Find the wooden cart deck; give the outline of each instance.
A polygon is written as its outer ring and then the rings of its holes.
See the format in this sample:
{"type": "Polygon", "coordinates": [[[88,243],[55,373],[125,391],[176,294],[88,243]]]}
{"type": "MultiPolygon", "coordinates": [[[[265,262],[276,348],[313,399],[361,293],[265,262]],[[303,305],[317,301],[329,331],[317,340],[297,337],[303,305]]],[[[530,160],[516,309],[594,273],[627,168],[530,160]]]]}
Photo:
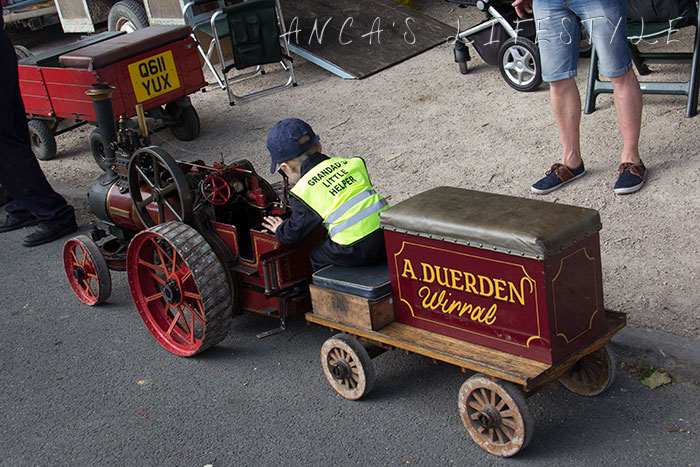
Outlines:
{"type": "Polygon", "coordinates": [[[422,355],[470,370],[479,372],[521,385],[526,393],[533,391],[546,383],[557,379],[562,375],[577,361],[584,356],[601,348],[626,324],[626,314],[606,309],[606,329],[603,334],[587,345],[551,366],[547,364],[481,346],[403,324],[394,322],[376,331],[348,325],[309,313],[305,314],[307,321],[344,332],[373,341],[422,355]]]}

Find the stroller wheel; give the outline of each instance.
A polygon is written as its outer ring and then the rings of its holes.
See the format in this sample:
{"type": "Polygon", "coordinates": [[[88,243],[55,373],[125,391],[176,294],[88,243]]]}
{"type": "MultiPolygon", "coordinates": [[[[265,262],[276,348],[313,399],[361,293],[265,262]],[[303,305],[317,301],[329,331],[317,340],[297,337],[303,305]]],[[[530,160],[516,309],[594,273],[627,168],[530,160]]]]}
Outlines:
{"type": "Polygon", "coordinates": [[[542,82],[540,57],[538,47],[530,40],[523,37],[511,38],[504,42],[499,51],[499,68],[502,76],[511,87],[522,92],[527,92],[532,91],[538,88],[542,82]]]}

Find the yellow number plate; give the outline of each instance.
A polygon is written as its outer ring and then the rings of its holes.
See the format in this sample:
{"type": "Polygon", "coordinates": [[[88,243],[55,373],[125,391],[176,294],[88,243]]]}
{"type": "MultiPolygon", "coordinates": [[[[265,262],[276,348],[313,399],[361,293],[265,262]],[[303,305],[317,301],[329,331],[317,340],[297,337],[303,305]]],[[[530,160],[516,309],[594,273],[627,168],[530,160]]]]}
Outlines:
{"type": "Polygon", "coordinates": [[[169,50],[162,53],[128,65],[128,69],[137,101],[139,103],[181,87],[176,69],[172,51],[169,50]]]}

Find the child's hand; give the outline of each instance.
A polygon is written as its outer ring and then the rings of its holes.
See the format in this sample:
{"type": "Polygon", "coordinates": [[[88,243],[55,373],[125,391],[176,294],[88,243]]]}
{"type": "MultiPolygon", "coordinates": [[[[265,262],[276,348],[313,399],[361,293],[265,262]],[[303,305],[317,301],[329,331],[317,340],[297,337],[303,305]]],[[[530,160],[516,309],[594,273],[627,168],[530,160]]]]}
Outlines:
{"type": "Polygon", "coordinates": [[[275,233],[276,229],[281,225],[283,221],[281,217],[275,216],[265,216],[263,219],[262,225],[273,233],[275,233]]]}
{"type": "Polygon", "coordinates": [[[527,14],[533,12],[532,7],[532,0],[515,0],[511,5],[513,6],[516,12],[520,18],[525,18],[527,14]]]}

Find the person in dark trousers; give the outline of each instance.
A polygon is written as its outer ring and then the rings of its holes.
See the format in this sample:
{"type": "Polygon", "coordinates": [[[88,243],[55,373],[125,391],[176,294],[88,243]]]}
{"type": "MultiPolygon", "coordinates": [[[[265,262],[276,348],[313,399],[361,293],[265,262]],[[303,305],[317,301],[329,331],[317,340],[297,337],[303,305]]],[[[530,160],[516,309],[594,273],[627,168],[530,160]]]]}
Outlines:
{"type": "Polygon", "coordinates": [[[379,212],[388,208],[388,204],[384,198],[375,192],[370,182],[364,162],[361,158],[330,158],[322,153],[320,139],[306,122],[293,118],[279,121],[268,134],[267,145],[272,161],[270,172],[274,173],[278,166],[293,186],[290,192],[291,217],[285,220],[275,216],[264,217],[263,226],[273,232],[279,241],[286,244],[294,244],[308,236],[322,224],[328,231],[328,236],[311,252],[311,263],[314,271],[328,265],[349,266],[361,266],[386,261],[386,255],[383,232],[379,225],[379,212]]]}
{"type": "Polygon", "coordinates": [[[4,223],[0,224],[0,233],[14,230],[39,223],[38,229],[23,238],[23,246],[32,247],[52,241],[77,230],[77,226],[74,211],[64,198],[53,190],[41,169],[32,151],[25,111],[19,88],[17,61],[13,44],[4,29],[4,21],[0,4],[0,66],[3,71],[0,75],[0,183],[5,191],[7,216],[4,223]]]}

